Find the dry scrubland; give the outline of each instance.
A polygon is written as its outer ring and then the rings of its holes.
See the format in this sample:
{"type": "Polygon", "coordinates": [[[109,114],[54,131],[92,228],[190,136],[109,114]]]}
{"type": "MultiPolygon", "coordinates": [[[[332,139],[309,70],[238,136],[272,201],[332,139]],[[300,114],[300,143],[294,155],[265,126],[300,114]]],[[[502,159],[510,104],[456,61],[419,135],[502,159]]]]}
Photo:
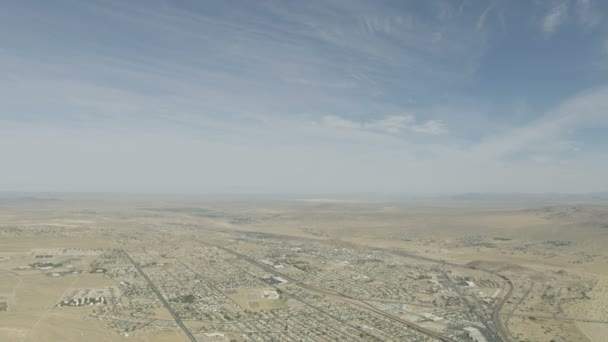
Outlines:
{"type": "MultiPolygon", "coordinates": [[[[314,298],[331,310],[362,303],[384,309],[387,304],[408,303],[409,307],[385,308],[397,330],[400,319],[432,332],[412,332],[409,338],[415,341],[420,333],[432,340],[434,332],[462,342],[469,338],[465,332],[453,332],[454,326],[432,318],[445,312],[467,312],[466,305],[445,303],[445,298],[459,295],[453,279],[486,279],[490,285],[475,284],[475,288],[462,287],[462,298],[470,299],[503,339],[522,341],[604,341],[608,333],[608,217],[608,203],[473,203],[453,202],[416,204],[392,201],[274,200],[240,201],[223,199],[107,197],[90,199],[5,199],[0,202],[0,341],[92,341],[124,340],[137,341],[184,341],[189,338],[134,267],[139,265],[198,341],[256,340],[265,330],[248,334],[244,326],[260,315],[278,315],[290,323],[288,315],[316,315],[305,298],[314,298]],[[310,245],[319,250],[382,253],[381,261],[398,267],[418,263],[420,284],[431,282],[422,270],[446,273],[446,284],[433,280],[435,289],[400,295],[386,285],[407,286],[374,275],[374,269],[347,263],[344,255],[322,263],[318,258],[274,256],[271,251],[287,246],[293,251],[310,245]],[[191,288],[205,287],[219,295],[205,300],[182,289],[171,296],[169,283],[184,284],[192,280],[191,288]],[[252,278],[242,283],[238,289],[224,288],[219,279],[237,271],[252,278]],[[289,284],[259,282],[279,273],[289,277],[289,284]],[[342,271],[354,285],[351,289],[340,289],[342,271]],[[426,267],[424,259],[408,259],[402,252],[431,260],[437,263],[426,267]],[[245,323],[233,332],[227,326],[241,320],[245,323]],[[204,310],[223,313],[215,317],[204,310]],[[252,256],[250,261],[236,255],[252,256]],[[228,246],[226,252],[215,246],[228,246]]],[[[338,323],[323,328],[323,335],[304,335],[306,340],[321,340],[321,336],[356,336],[362,340],[390,340],[366,329],[367,323],[348,318],[353,331],[341,331],[338,323]]],[[[265,329],[297,329],[298,323],[293,320],[295,328],[288,325],[265,329]]],[[[469,324],[484,328],[483,317],[469,324]]],[[[381,315],[368,308],[367,315],[381,315]]]]}

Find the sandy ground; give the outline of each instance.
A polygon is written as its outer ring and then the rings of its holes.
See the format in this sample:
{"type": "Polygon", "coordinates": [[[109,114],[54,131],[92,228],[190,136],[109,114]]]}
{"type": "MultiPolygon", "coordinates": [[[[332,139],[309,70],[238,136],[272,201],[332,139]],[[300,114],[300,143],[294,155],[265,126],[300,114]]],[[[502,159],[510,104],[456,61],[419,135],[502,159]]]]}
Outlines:
{"type": "MultiPolygon", "coordinates": [[[[337,240],[375,247],[404,249],[418,254],[462,264],[480,261],[504,274],[515,274],[521,269],[542,289],[553,281],[575,278],[582,284],[592,284],[586,300],[564,300],[561,304],[562,314],[557,309],[557,304],[543,302],[538,294],[523,308],[541,316],[540,308],[554,311],[572,321],[515,317],[510,322],[514,335],[530,340],[544,341],[556,336],[558,341],[605,341],[608,329],[608,317],[608,229],[601,226],[608,208],[605,203],[586,206],[500,205],[448,204],[426,205],[407,205],[396,203],[312,201],[302,202],[287,201],[254,203],[250,202],[175,200],[122,199],[117,201],[82,201],[39,204],[40,209],[0,207],[0,226],[54,227],[81,232],[89,229],[91,234],[74,237],[36,236],[0,236],[0,300],[8,302],[8,312],[0,312],[0,341],[106,341],[124,338],[98,320],[86,319],[88,308],[54,308],[55,303],[71,288],[99,288],[117,285],[100,274],[88,274],[86,266],[95,258],[83,256],[72,262],[74,267],[85,271],[78,276],[50,277],[38,271],[16,272],[15,268],[32,262],[33,249],[46,248],[94,247],[111,248],[120,244],[107,235],[95,236],[99,227],[119,232],[164,229],[166,234],[176,241],[190,233],[182,227],[198,227],[244,231],[257,231],[324,240],[337,240]],[[556,247],[546,241],[564,243],[556,247]],[[164,212],[162,208],[181,208],[164,212]],[[141,208],[156,208],[161,210],[152,211],[141,208]],[[558,271],[568,275],[560,278],[558,271]]],[[[141,332],[127,338],[131,341],[186,341],[179,328],[169,331],[151,333],[141,332]]],[[[160,309],[157,316],[170,320],[167,311],[160,309]]]]}

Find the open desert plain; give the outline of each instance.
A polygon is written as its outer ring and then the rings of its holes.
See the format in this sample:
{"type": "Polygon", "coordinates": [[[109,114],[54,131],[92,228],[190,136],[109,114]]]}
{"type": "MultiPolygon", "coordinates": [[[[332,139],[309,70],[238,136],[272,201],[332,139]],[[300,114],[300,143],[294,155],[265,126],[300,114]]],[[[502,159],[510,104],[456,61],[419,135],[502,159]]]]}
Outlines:
{"type": "Polygon", "coordinates": [[[605,341],[608,328],[608,203],[597,198],[523,200],[461,197],[419,201],[390,199],[232,198],[104,195],[30,196],[5,195],[0,203],[0,341],[461,341],[605,341]]]}

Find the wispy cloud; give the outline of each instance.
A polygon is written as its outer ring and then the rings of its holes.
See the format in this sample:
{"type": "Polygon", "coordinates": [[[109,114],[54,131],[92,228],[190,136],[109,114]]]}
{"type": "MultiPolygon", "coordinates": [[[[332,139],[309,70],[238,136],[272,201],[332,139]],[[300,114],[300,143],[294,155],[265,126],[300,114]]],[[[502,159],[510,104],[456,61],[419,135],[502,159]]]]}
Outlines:
{"type": "MultiPolygon", "coordinates": [[[[192,183],[199,189],[236,185],[257,189],[381,191],[410,190],[450,191],[551,189],[558,184],[561,190],[579,185],[573,179],[607,163],[601,134],[583,134],[606,124],[608,91],[601,87],[586,93],[578,93],[590,85],[602,85],[606,75],[588,67],[590,50],[599,56],[605,24],[601,14],[606,5],[598,1],[572,0],[530,5],[526,2],[483,2],[434,0],[414,2],[340,0],[280,2],[243,1],[234,6],[219,2],[149,0],[145,5],[115,0],[82,2],[59,0],[48,6],[26,1],[10,2],[0,13],[0,21],[7,30],[0,30],[0,155],[4,157],[0,175],[0,188],[61,188],[99,190],[115,182],[117,189],[154,189],[155,183],[181,189],[192,183]],[[538,40],[539,28],[548,38],[561,30],[577,30],[579,40],[538,40]],[[523,100],[526,111],[510,110],[523,100]],[[92,187],[96,179],[104,179],[102,186],[92,187]],[[557,42],[555,50],[544,47],[557,42]],[[573,54],[571,46],[583,47],[573,54]]],[[[596,172],[580,189],[605,184],[605,177],[596,172]]]]}
{"type": "Polygon", "coordinates": [[[340,117],[331,115],[332,116],[327,116],[323,117],[323,123],[328,126],[331,127],[337,128],[354,129],[358,129],[362,128],[362,124],[358,122],[353,121],[344,119],[340,117]]]}
{"type": "Polygon", "coordinates": [[[492,3],[480,14],[477,20],[476,27],[477,30],[483,30],[486,20],[486,18],[490,12],[494,7],[494,3],[492,3]]]}
{"type": "Polygon", "coordinates": [[[371,130],[379,131],[391,134],[399,134],[403,130],[408,128],[411,123],[415,121],[414,117],[410,115],[390,115],[392,116],[387,116],[382,119],[368,122],[363,124],[363,128],[371,130]]]}
{"type": "Polygon", "coordinates": [[[413,131],[421,133],[436,135],[444,134],[448,132],[446,127],[442,120],[430,120],[418,125],[413,125],[411,128],[413,131]]]}
{"type": "Polygon", "coordinates": [[[581,142],[574,139],[572,135],[576,130],[587,128],[608,127],[608,88],[601,88],[586,93],[580,94],[563,102],[555,109],[547,113],[538,119],[527,124],[504,132],[485,141],[476,147],[479,150],[497,157],[502,157],[515,153],[526,153],[542,152],[549,155],[558,155],[563,152],[576,152],[580,150],[581,142]]]}
{"type": "Polygon", "coordinates": [[[600,11],[596,8],[591,0],[576,0],[576,8],[578,16],[579,21],[584,28],[588,30],[594,29],[600,24],[603,19],[600,11]]]}
{"type": "Polygon", "coordinates": [[[540,22],[541,29],[547,38],[550,37],[562,27],[569,22],[587,32],[594,30],[601,24],[603,19],[602,12],[592,0],[560,0],[549,7],[540,22]]]}
{"type": "Polygon", "coordinates": [[[337,116],[324,116],[322,122],[329,127],[351,129],[357,129],[396,135],[406,131],[434,135],[438,135],[447,133],[447,129],[442,120],[430,120],[416,125],[416,118],[412,115],[390,115],[378,120],[372,120],[364,122],[351,121],[337,116]]]}
{"type": "Polygon", "coordinates": [[[562,2],[557,4],[550,8],[547,14],[542,18],[541,25],[542,30],[548,38],[559,29],[559,27],[566,23],[568,16],[568,2],[562,2]]]}

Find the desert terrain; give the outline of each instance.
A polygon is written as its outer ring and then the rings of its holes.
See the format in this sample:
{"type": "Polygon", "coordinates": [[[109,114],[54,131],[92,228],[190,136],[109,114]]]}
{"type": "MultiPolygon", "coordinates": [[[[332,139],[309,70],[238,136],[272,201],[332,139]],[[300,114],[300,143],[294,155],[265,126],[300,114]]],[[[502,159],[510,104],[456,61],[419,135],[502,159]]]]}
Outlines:
{"type": "Polygon", "coordinates": [[[410,201],[394,199],[357,199],[189,197],[183,196],[85,195],[3,196],[0,201],[0,340],[5,341],[331,341],[603,341],[608,332],[608,234],[608,202],[602,199],[516,200],[493,201],[453,199],[410,201]]]}

